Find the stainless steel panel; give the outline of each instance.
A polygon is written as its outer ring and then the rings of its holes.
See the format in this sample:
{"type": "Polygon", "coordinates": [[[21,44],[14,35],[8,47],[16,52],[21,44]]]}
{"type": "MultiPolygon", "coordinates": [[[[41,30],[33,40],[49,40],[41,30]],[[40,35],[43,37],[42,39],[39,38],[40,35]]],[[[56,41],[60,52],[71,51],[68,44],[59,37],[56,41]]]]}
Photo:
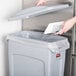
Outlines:
{"type": "MultiPolygon", "coordinates": [[[[29,19],[23,20],[23,27],[22,25],[23,30],[39,30],[44,31],[47,25],[51,22],[61,21],[66,20],[72,17],[73,15],[73,10],[71,6],[69,9],[65,9],[60,11],[51,13],[44,15],[36,17],[29,19]]],[[[23,4],[23,8],[27,8],[30,7],[35,6],[35,4],[37,0],[24,0],[23,4]]],[[[73,4],[73,0],[48,0],[50,1],[46,3],[48,4],[45,4],[49,6],[50,5],[54,5],[68,1],[71,1],[73,4]]]]}
{"type": "Polygon", "coordinates": [[[76,76],[76,54],[72,59],[72,76],[76,76]]]}
{"type": "Polygon", "coordinates": [[[66,51],[66,55],[65,66],[64,76],[70,76],[70,60],[71,58],[70,53],[71,53],[70,49],[66,51]]]}
{"type": "MultiPolygon", "coordinates": [[[[23,21],[22,30],[37,30],[44,31],[44,30],[46,27],[50,22],[63,21],[64,19],[64,21],[68,19],[73,17],[73,5],[72,7],[68,9],[64,9],[64,10],[52,13],[50,13],[46,15],[44,15],[37,17],[25,20],[21,20],[23,21]]],[[[71,51],[70,48],[67,52],[66,57],[65,70],[65,76],[70,76],[70,63],[71,56],[70,55],[71,51]]],[[[35,2],[38,0],[23,0],[23,9],[26,8],[30,7],[35,6],[35,2]]],[[[51,5],[60,4],[58,3],[69,1],[73,3],[75,1],[73,0],[49,0],[49,3],[48,1],[46,5],[49,5],[47,6],[51,5]]],[[[74,75],[72,76],[76,76],[76,71],[75,73],[76,69],[76,59],[74,59],[73,62],[74,67],[72,68],[71,69],[73,70],[72,74],[74,75]]],[[[71,42],[71,32],[69,35],[70,40],[71,42]]],[[[67,34],[68,36],[68,33],[67,34]]]]}

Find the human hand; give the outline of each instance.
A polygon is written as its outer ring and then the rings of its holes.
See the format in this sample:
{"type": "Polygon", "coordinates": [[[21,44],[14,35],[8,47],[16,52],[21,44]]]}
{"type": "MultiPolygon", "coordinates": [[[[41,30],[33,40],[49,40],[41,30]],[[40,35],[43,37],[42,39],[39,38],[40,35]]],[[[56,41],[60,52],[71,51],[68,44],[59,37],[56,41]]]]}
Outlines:
{"type": "Polygon", "coordinates": [[[64,22],[60,31],[55,34],[60,34],[60,35],[67,32],[68,31],[72,28],[75,23],[75,18],[71,18],[73,19],[70,19],[64,22]]]}
{"type": "Polygon", "coordinates": [[[38,0],[36,3],[37,6],[44,5],[45,5],[47,1],[45,0],[38,0]]]}

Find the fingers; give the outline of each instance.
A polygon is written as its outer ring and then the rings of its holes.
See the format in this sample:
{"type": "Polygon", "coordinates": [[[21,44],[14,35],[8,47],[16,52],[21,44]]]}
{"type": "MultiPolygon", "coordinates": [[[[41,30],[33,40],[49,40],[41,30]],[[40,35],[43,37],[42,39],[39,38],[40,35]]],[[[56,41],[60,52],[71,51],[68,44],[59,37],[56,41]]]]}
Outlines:
{"type": "Polygon", "coordinates": [[[46,1],[44,0],[38,0],[36,3],[37,6],[41,6],[46,4],[46,1]]]}
{"type": "Polygon", "coordinates": [[[60,31],[55,33],[57,36],[58,34],[61,35],[64,33],[64,27],[65,21],[62,25],[62,27],[60,31]]]}
{"type": "Polygon", "coordinates": [[[55,34],[57,34],[61,35],[67,32],[68,31],[66,27],[65,29],[65,25],[60,31],[55,34]]]}
{"type": "Polygon", "coordinates": [[[65,34],[64,33],[64,31],[60,30],[60,31],[54,34],[59,35],[65,34]]]}
{"type": "Polygon", "coordinates": [[[41,2],[43,3],[36,3],[37,6],[40,6],[45,5],[45,2],[41,2]]]}

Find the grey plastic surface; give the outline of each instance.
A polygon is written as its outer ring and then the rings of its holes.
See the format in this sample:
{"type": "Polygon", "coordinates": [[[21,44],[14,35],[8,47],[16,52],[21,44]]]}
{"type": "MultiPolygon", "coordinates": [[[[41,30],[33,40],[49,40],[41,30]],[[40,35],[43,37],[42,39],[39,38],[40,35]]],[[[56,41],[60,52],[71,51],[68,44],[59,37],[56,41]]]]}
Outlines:
{"type": "Polygon", "coordinates": [[[9,20],[13,20],[22,19],[27,19],[28,18],[37,16],[49,13],[57,11],[70,7],[70,5],[68,4],[59,4],[61,5],[49,6],[37,6],[25,9],[21,11],[14,16],[9,18],[9,20]]]}
{"type": "Polygon", "coordinates": [[[65,59],[65,55],[66,51],[65,50],[69,48],[69,44],[67,38],[59,36],[51,35],[44,35],[43,32],[26,31],[25,31],[21,31],[23,32],[18,32],[7,36],[8,42],[8,48],[9,62],[10,76],[63,76],[64,74],[64,69],[65,59]],[[56,54],[59,54],[60,52],[60,56],[58,57],[56,57],[56,54]]]}

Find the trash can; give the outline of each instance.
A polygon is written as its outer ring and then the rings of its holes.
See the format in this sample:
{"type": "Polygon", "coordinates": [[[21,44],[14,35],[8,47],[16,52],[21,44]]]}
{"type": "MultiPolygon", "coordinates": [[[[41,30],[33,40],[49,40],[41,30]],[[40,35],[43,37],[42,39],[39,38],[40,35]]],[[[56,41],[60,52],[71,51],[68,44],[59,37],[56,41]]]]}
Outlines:
{"type": "Polygon", "coordinates": [[[9,68],[10,76],[64,76],[64,71],[65,61],[65,57],[66,49],[70,48],[69,47],[68,39],[64,37],[55,35],[44,35],[43,32],[27,31],[21,31],[23,32],[18,32],[7,36],[8,47],[9,63],[9,68]]]}

